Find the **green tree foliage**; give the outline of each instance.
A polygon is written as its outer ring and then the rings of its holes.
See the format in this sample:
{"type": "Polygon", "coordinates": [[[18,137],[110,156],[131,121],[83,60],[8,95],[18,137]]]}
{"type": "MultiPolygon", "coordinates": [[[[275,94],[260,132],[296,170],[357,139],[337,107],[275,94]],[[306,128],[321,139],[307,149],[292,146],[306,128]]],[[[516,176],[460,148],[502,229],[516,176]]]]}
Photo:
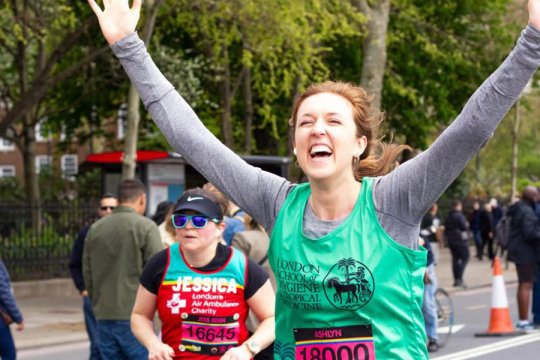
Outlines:
{"type": "MultiPolygon", "coordinates": [[[[514,106],[498,128],[493,137],[480,151],[478,163],[473,160],[464,173],[464,181],[470,184],[470,196],[483,198],[494,197],[509,199],[511,191],[512,132],[513,122],[516,115],[514,106]]],[[[522,96],[520,104],[521,125],[519,131],[518,169],[517,187],[518,193],[527,185],[540,185],[540,108],[537,106],[540,98],[539,90],[535,90],[530,94],[522,96]]]]}
{"type": "Polygon", "coordinates": [[[258,138],[267,140],[259,147],[275,153],[276,145],[280,145],[279,152],[283,154],[285,150],[283,139],[287,137],[287,120],[292,96],[309,83],[325,79],[329,73],[329,66],[323,62],[323,54],[333,49],[328,45],[332,39],[342,35],[358,33],[358,23],[363,19],[348,2],[336,1],[273,1],[251,0],[217,1],[190,1],[181,0],[170,2],[170,10],[160,24],[161,41],[171,47],[185,49],[188,56],[205,56],[207,63],[206,73],[202,78],[206,95],[205,103],[198,107],[198,113],[211,130],[219,130],[218,135],[232,148],[239,148],[245,135],[242,119],[242,110],[245,102],[238,90],[244,79],[242,70],[249,68],[252,74],[249,85],[253,93],[255,120],[255,133],[264,134],[258,138]]]}
{"type": "Polygon", "coordinates": [[[393,4],[390,24],[389,49],[389,58],[382,105],[387,112],[391,128],[412,147],[425,148],[430,131],[438,129],[452,121],[458,114],[466,101],[489,74],[496,69],[511,47],[517,33],[516,28],[503,22],[510,0],[423,1],[417,0],[400,0],[393,4]]]}
{"type": "MultiPolygon", "coordinates": [[[[387,46],[388,57],[383,89],[382,108],[386,113],[388,130],[396,140],[422,150],[426,147],[433,133],[441,130],[458,115],[466,101],[489,74],[497,67],[508,52],[519,29],[504,22],[504,15],[512,0],[474,0],[446,1],[392,0],[387,46]]],[[[334,52],[328,54],[327,62],[333,64],[331,77],[358,83],[362,66],[362,48],[358,45],[361,41],[357,36],[337,38],[334,52]]]]}
{"type": "Polygon", "coordinates": [[[44,120],[60,109],[53,100],[54,90],[71,78],[83,67],[105,51],[106,47],[89,51],[89,47],[81,44],[88,38],[88,30],[96,25],[96,21],[88,16],[87,7],[79,2],[69,1],[8,1],[0,3],[0,45],[2,61],[0,65],[0,97],[1,101],[0,124],[0,136],[5,136],[14,141],[23,154],[25,178],[25,187],[29,204],[36,208],[40,200],[40,194],[35,171],[35,134],[34,127],[38,121],[44,120]]]}
{"type": "Polygon", "coordinates": [[[89,16],[89,12],[85,3],[67,0],[53,1],[29,1],[7,1],[0,3],[0,44],[2,61],[0,65],[0,97],[4,106],[4,113],[0,118],[0,134],[5,134],[6,130],[25,117],[42,117],[46,109],[39,108],[43,101],[54,94],[54,88],[76,74],[82,66],[89,63],[107,50],[106,45],[98,49],[88,45],[95,45],[87,40],[96,38],[88,33],[90,29],[95,30],[96,22],[94,18],[89,16]]]}

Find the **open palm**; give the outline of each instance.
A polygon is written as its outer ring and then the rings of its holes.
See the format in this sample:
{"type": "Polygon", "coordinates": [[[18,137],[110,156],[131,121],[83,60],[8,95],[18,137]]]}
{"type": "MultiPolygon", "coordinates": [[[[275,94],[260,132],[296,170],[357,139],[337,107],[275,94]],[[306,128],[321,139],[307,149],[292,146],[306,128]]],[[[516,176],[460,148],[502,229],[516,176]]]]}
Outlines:
{"type": "Polygon", "coordinates": [[[142,0],[134,0],[131,9],[129,6],[129,0],[103,0],[104,7],[103,11],[95,0],[87,0],[90,6],[96,15],[98,19],[102,32],[108,43],[112,45],[129,34],[135,31],[136,26],[139,19],[142,0]]]}

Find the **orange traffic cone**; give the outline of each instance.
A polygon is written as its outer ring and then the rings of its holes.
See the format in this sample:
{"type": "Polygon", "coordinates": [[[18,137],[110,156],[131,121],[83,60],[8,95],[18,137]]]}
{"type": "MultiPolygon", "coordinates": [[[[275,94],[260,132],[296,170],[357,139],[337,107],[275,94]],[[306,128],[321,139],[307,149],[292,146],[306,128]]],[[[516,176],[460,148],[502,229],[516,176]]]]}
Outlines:
{"type": "Polygon", "coordinates": [[[511,319],[509,309],[505,286],[502,270],[499,258],[496,255],[493,262],[492,299],[492,303],[490,323],[486,333],[478,333],[474,336],[503,336],[522,335],[520,333],[515,332],[511,319]]]}

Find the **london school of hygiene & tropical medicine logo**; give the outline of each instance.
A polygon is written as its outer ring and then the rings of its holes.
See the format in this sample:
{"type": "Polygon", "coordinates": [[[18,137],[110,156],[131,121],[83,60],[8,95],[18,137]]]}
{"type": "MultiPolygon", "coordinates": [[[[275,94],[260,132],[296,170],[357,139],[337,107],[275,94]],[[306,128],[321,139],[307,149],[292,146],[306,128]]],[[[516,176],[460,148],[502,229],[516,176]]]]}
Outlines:
{"type": "Polygon", "coordinates": [[[375,282],[372,274],[366,265],[352,258],[343,258],[336,263],[329,271],[323,281],[323,286],[326,297],[331,304],[338,309],[347,310],[356,310],[367,304],[371,299],[375,290],[375,282]]]}

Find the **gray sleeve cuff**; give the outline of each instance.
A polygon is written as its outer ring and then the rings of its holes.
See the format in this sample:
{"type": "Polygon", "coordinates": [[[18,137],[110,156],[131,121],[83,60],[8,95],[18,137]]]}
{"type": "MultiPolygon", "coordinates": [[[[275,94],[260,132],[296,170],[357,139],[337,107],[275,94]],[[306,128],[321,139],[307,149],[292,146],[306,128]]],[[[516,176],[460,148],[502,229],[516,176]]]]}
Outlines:
{"type": "Polygon", "coordinates": [[[139,37],[137,32],[133,32],[112,45],[110,47],[115,55],[120,59],[132,56],[142,47],[144,47],[144,43],[139,37]]]}

